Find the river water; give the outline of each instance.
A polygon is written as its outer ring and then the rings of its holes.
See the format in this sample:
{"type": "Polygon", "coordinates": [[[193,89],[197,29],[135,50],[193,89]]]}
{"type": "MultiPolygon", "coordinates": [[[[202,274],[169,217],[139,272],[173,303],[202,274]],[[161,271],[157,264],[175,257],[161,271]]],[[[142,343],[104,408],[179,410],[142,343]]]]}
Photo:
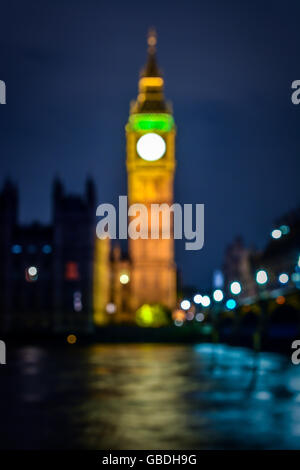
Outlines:
{"type": "Polygon", "coordinates": [[[246,349],[202,344],[192,346],[147,344],[141,345],[93,345],[80,348],[79,344],[57,349],[29,346],[17,349],[8,354],[7,365],[0,367],[0,448],[5,449],[201,449],[300,449],[300,366],[293,366],[289,358],[269,353],[256,354],[246,349]]]}

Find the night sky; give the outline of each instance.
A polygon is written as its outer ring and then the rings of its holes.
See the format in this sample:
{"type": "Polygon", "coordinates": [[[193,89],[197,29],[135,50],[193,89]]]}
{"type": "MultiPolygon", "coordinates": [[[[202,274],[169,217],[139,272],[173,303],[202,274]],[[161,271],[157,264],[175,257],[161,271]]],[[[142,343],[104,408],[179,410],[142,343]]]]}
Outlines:
{"type": "Polygon", "coordinates": [[[164,73],[166,98],[173,101],[175,119],[178,128],[175,197],[177,203],[205,203],[205,246],[200,252],[184,251],[184,242],[178,244],[177,261],[183,272],[184,281],[200,288],[210,285],[212,271],[221,266],[225,247],[238,234],[243,235],[247,243],[262,247],[267,241],[274,219],[297,206],[300,201],[299,168],[300,132],[300,107],[291,103],[291,82],[300,78],[300,1],[279,2],[258,0],[226,1],[207,0],[203,1],[102,1],[80,0],[19,1],[9,0],[0,3],[0,79],[7,83],[7,106],[0,106],[0,145],[2,182],[8,174],[18,183],[20,190],[20,218],[22,222],[40,221],[49,223],[51,216],[50,194],[52,180],[56,174],[61,176],[69,192],[82,193],[86,176],[93,176],[97,184],[98,202],[116,202],[119,195],[126,194],[125,145],[124,126],[128,116],[129,102],[136,97],[139,71],[146,60],[146,36],[149,26],[155,26],[158,34],[158,61],[164,73]]]}

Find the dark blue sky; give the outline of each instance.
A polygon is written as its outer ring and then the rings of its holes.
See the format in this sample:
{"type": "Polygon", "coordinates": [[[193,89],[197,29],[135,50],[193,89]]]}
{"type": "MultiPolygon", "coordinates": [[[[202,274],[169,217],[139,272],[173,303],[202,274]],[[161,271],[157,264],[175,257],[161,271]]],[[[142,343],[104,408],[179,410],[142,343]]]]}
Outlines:
{"type": "Polygon", "coordinates": [[[213,269],[221,265],[225,247],[236,234],[242,234],[247,242],[263,246],[267,240],[274,218],[297,206],[300,200],[299,169],[300,131],[300,108],[291,104],[291,82],[300,78],[300,3],[296,1],[215,1],[113,1],[107,2],[83,0],[19,1],[1,1],[0,10],[0,78],[7,84],[7,106],[0,106],[0,147],[2,176],[10,175],[20,184],[21,220],[27,222],[37,219],[46,222],[50,220],[50,197],[51,183],[55,174],[61,175],[69,192],[82,192],[86,175],[93,175],[97,184],[99,202],[116,202],[119,194],[126,194],[125,149],[124,126],[128,117],[129,101],[136,97],[138,73],[146,58],[146,34],[149,26],[155,25],[158,33],[158,58],[165,77],[167,98],[173,101],[175,118],[178,129],[175,198],[178,203],[205,203],[205,247],[199,252],[184,252],[183,243],[178,245],[177,262],[183,268],[184,281],[201,287],[209,284],[213,269]]]}

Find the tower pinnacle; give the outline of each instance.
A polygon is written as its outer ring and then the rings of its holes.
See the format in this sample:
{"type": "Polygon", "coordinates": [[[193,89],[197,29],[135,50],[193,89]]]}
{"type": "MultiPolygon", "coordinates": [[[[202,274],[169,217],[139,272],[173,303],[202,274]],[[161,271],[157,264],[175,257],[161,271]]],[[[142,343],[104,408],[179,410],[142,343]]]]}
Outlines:
{"type": "Polygon", "coordinates": [[[165,100],[163,91],[164,83],[161,72],[157,64],[156,57],[156,53],[157,35],[155,29],[151,28],[148,33],[147,43],[148,45],[148,55],[146,64],[140,74],[138,99],[131,103],[130,112],[131,114],[142,113],[172,113],[171,108],[165,100]]]}
{"type": "Polygon", "coordinates": [[[155,28],[150,28],[148,32],[148,36],[147,41],[149,47],[148,48],[148,52],[151,53],[155,53],[156,49],[157,40],[157,36],[155,28]]]}
{"type": "Polygon", "coordinates": [[[154,28],[150,28],[148,34],[147,42],[148,44],[148,55],[147,62],[141,74],[142,77],[160,77],[161,73],[158,67],[156,59],[156,52],[157,36],[156,31],[154,28]]]}

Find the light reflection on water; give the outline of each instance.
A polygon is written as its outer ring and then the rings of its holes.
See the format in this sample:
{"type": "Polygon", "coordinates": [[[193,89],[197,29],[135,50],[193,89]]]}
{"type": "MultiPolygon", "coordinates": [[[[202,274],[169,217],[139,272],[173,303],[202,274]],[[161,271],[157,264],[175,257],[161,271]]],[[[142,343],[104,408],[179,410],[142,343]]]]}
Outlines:
{"type": "Polygon", "coordinates": [[[147,449],[283,448],[300,448],[300,367],[291,365],[290,361],[278,355],[263,353],[257,356],[247,349],[208,345],[186,346],[185,345],[94,345],[83,348],[73,346],[60,350],[53,350],[34,347],[25,347],[14,352],[5,368],[1,368],[0,407],[0,447],[5,448],[147,449]]]}

